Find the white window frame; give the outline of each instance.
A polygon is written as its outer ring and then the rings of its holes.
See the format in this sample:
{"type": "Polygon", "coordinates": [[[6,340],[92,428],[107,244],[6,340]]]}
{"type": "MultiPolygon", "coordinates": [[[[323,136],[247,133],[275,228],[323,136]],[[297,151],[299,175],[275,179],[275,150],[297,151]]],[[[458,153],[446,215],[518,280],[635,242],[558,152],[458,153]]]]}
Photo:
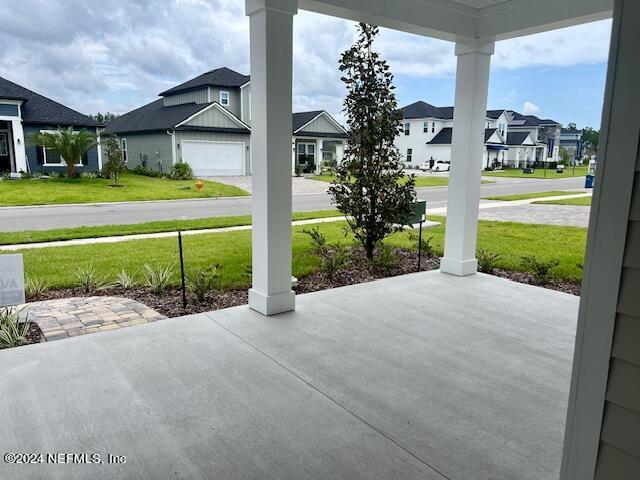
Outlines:
{"type": "Polygon", "coordinates": [[[407,148],[406,157],[407,164],[408,163],[412,163],[413,148],[407,148]]]}
{"type": "Polygon", "coordinates": [[[405,122],[403,126],[405,136],[409,136],[410,134],[410,122],[405,122]]]}
{"type": "MultiPolygon", "coordinates": [[[[4,146],[5,150],[4,152],[0,151],[0,155],[4,156],[8,156],[10,155],[9,146],[9,136],[8,131],[1,131],[0,134],[1,137],[4,137],[4,146]]],[[[2,144],[1,142],[0,145],[2,144]]]]}
{"type": "Polygon", "coordinates": [[[436,123],[434,120],[432,123],[432,126],[431,133],[435,133],[435,129],[436,123]]]}
{"type": "Polygon", "coordinates": [[[230,95],[229,91],[223,90],[222,89],[219,93],[219,103],[223,106],[227,107],[230,106],[230,95]]]}
{"type": "Polygon", "coordinates": [[[127,145],[128,145],[126,137],[123,137],[119,140],[121,140],[121,150],[123,155],[123,159],[125,164],[128,163],[128,154],[127,145]]]}
{"type": "MultiPolygon", "coordinates": [[[[47,162],[47,155],[46,148],[42,146],[42,147],[43,153],[43,166],[67,166],[66,161],[64,157],[60,156],[60,162],[52,163],[54,162],[47,162]]],[[[40,133],[59,134],[59,130],[40,130],[40,133]]],[[[80,159],[80,163],[77,163],[73,166],[81,167],[83,166],[82,159],[80,159]]],[[[77,134],[80,132],[74,131],[73,134],[77,134]]]]}
{"type": "Polygon", "coordinates": [[[430,122],[426,121],[424,122],[423,123],[423,133],[428,133],[429,131],[429,123],[430,122]]]}

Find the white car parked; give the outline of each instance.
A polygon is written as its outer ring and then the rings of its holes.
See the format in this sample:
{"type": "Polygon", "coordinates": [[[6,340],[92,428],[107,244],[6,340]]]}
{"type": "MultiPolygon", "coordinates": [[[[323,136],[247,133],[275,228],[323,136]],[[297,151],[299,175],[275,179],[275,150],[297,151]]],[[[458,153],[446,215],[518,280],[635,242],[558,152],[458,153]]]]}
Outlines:
{"type": "Polygon", "coordinates": [[[450,170],[450,161],[435,160],[432,167],[430,161],[423,162],[419,167],[420,170],[425,171],[430,170],[434,172],[442,172],[450,170]]]}

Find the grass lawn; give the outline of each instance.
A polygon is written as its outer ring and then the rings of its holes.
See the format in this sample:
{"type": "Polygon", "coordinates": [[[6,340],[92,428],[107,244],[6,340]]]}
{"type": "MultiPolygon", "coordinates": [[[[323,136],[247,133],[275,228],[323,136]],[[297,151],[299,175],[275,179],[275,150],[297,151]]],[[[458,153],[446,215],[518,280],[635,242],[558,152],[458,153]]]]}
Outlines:
{"type": "Polygon", "coordinates": [[[541,201],[533,202],[536,204],[547,204],[564,205],[587,206],[591,206],[592,200],[592,196],[577,198],[570,199],[541,201]]]}
{"type": "Polygon", "coordinates": [[[585,176],[588,168],[587,166],[576,166],[574,175],[573,167],[565,167],[564,173],[556,173],[556,169],[547,169],[545,174],[545,170],[542,168],[536,168],[533,174],[524,174],[521,168],[510,168],[491,172],[483,171],[481,175],[486,176],[511,177],[526,178],[542,178],[553,179],[574,177],[585,176]]]}
{"type": "Polygon", "coordinates": [[[484,197],[484,199],[491,200],[509,201],[524,200],[534,198],[549,197],[554,196],[569,195],[573,195],[587,192],[571,191],[548,191],[546,192],[531,193],[508,195],[496,196],[484,197]]]}
{"type": "MultiPolygon", "coordinates": [[[[434,187],[447,186],[449,181],[448,177],[442,176],[416,176],[416,188],[429,187],[434,187]]],[[[318,175],[309,177],[310,179],[327,182],[330,182],[334,180],[336,176],[330,175],[318,175]]],[[[482,184],[491,183],[495,183],[488,180],[482,180],[482,184]]]]}
{"type": "MultiPolygon", "coordinates": [[[[215,217],[187,220],[180,220],[158,221],[135,224],[127,224],[68,228],[45,230],[36,230],[12,232],[0,232],[0,245],[9,245],[89,238],[165,232],[181,230],[196,230],[237,226],[250,225],[252,220],[250,215],[238,216],[215,217]]],[[[295,212],[291,215],[293,220],[302,220],[331,217],[340,215],[337,210],[324,210],[309,212],[295,212]]]]}
{"type": "Polygon", "coordinates": [[[195,181],[180,181],[149,177],[126,172],[122,177],[121,183],[122,187],[116,188],[110,186],[111,180],[99,178],[85,178],[71,179],[61,178],[0,181],[0,206],[58,204],[158,200],[239,196],[249,195],[249,193],[237,187],[209,181],[204,181],[204,187],[202,191],[198,192],[195,187],[195,181]]]}
{"type": "MultiPolygon", "coordinates": [[[[168,238],[131,241],[99,245],[89,245],[22,250],[27,276],[45,281],[52,287],[69,287],[75,284],[75,270],[92,264],[97,271],[111,279],[123,268],[140,279],[144,264],[157,265],[174,265],[177,273],[178,257],[177,240],[168,238]]],[[[522,269],[520,263],[522,255],[533,255],[542,260],[557,258],[562,263],[551,272],[556,276],[565,279],[581,279],[582,272],[577,265],[583,262],[586,234],[586,228],[551,226],[501,222],[479,221],[478,247],[502,254],[496,266],[503,268],[518,270],[522,269]]],[[[247,288],[250,281],[246,273],[251,260],[251,231],[240,231],[184,237],[185,262],[187,271],[200,271],[215,262],[221,265],[221,285],[226,288],[247,288]]],[[[311,226],[293,227],[293,275],[303,277],[319,268],[319,261],[311,252],[310,239],[301,231],[311,226]]],[[[351,239],[344,236],[345,222],[319,224],[320,231],[324,233],[330,243],[350,244],[351,239]]],[[[432,243],[437,253],[441,255],[444,239],[444,218],[434,218],[443,224],[426,232],[425,238],[433,237],[432,243]]],[[[415,248],[415,241],[408,240],[407,233],[393,234],[386,242],[394,247],[415,248]]]]}

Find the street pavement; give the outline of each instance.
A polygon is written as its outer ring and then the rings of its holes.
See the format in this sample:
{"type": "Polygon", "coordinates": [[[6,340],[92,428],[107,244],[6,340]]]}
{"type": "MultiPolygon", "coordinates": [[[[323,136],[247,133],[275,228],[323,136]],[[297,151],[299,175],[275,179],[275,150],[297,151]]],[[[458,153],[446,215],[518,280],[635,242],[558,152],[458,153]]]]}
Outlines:
{"type": "MultiPolygon", "coordinates": [[[[221,216],[244,215],[251,213],[251,197],[234,197],[236,198],[201,199],[101,204],[45,206],[33,207],[0,207],[0,231],[43,230],[55,228],[117,224],[128,224],[162,220],[190,219],[221,216]]],[[[582,188],[585,180],[581,177],[544,180],[540,179],[494,178],[495,183],[481,185],[482,197],[490,196],[540,192],[554,190],[569,190],[582,188]]],[[[293,194],[293,211],[313,211],[334,208],[327,193],[293,194]]],[[[427,200],[428,210],[446,206],[448,191],[447,187],[417,189],[419,199],[427,200]]]]}

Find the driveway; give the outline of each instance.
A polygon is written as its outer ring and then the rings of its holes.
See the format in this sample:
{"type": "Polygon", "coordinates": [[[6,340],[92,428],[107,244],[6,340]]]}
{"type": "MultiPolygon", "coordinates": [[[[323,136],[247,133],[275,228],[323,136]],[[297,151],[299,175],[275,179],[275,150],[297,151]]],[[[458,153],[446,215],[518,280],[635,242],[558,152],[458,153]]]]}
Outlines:
{"type": "MultiPolygon", "coordinates": [[[[329,183],[310,179],[310,178],[302,176],[303,177],[292,177],[292,195],[317,194],[326,193],[329,183]]],[[[251,193],[252,191],[252,176],[221,176],[219,177],[206,177],[206,180],[209,180],[238,187],[251,193]]]]}

